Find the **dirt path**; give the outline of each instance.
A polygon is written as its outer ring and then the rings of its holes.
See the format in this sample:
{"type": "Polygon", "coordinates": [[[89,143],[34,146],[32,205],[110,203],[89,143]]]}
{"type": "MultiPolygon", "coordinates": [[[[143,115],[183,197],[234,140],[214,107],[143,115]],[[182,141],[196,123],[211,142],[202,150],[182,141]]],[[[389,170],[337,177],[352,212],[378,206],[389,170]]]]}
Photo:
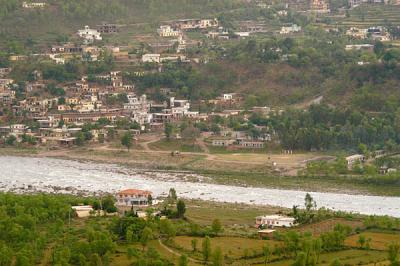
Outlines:
{"type": "Polygon", "coordinates": [[[204,141],[204,138],[201,137],[201,138],[196,139],[196,144],[201,148],[203,152],[209,154],[210,152],[209,148],[207,146],[204,141]]]}
{"type": "MultiPolygon", "coordinates": [[[[164,244],[162,242],[160,238],[159,240],[158,240],[161,247],[162,247],[169,252],[177,256],[177,257],[181,257],[183,254],[177,252],[173,250],[164,244]]],[[[204,264],[204,262],[199,260],[194,259],[190,257],[187,257],[189,261],[200,264],[204,264]]]]}
{"type": "Polygon", "coordinates": [[[161,140],[163,138],[159,135],[153,135],[149,136],[149,139],[145,139],[145,141],[144,142],[140,142],[139,145],[143,147],[144,151],[148,151],[146,152],[152,151],[150,147],[149,148],[149,144],[157,142],[161,140]]]}

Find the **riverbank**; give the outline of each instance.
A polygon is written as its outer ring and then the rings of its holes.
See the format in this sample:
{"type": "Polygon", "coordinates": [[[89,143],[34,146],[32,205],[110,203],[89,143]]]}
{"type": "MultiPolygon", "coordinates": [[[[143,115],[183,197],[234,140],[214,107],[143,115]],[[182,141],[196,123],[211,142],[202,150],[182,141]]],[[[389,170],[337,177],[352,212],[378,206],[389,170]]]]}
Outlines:
{"type": "Polygon", "coordinates": [[[353,176],[349,177],[343,176],[328,177],[308,176],[284,176],[274,173],[269,166],[261,164],[246,165],[246,162],[235,162],[213,161],[205,155],[193,153],[182,153],[178,156],[172,156],[167,152],[135,150],[129,152],[121,149],[105,149],[97,147],[91,147],[89,148],[79,148],[56,150],[32,149],[0,149],[0,155],[6,155],[25,156],[47,158],[57,158],[84,162],[111,163],[121,165],[128,168],[134,168],[137,172],[140,168],[143,171],[155,171],[179,173],[191,173],[207,177],[207,182],[215,184],[239,186],[245,187],[250,186],[254,187],[280,189],[338,193],[363,195],[384,196],[400,196],[400,185],[393,185],[391,182],[379,184],[373,179],[361,176],[353,176]]]}
{"type": "Polygon", "coordinates": [[[318,207],[324,207],[329,209],[371,215],[388,215],[400,218],[400,197],[392,197],[372,196],[315,191],[311,190],[294,190],[259,187],[250,187],[215,184],[210,177],[190,172],[156,171],[137,169],[116,164],[93,162],[81,162],[77,161],[42,157],[28,157],[0,156],[0,163],[2,167],[0,174],[0,190],[18,193],[34,192],[59,193],[63,194],[67,193],[81,195],[112,193],[127,188],[134,188],[152,191],[155,197],[167,195],[170,188],[175,188],[179,196],[188,199],[197,199],[209,201],[274,206],[289,208],[295,205],[303,206],[306,193],[310,192],[318,203],[318,207]]]}

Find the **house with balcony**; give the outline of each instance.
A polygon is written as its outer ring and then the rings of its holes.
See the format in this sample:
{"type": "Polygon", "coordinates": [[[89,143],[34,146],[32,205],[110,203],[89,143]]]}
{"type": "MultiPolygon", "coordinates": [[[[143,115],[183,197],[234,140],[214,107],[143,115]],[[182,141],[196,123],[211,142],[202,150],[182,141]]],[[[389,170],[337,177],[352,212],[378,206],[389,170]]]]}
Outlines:
{"type": "Polygon", "coordinates": [[[143,190],[133,189],[128,189],[120,191],[116,194],[116,205],[119,210],[128,210],[132,208],[138,208],[147,207],[151,205],[151,202],[152,192],[143,190]]]}

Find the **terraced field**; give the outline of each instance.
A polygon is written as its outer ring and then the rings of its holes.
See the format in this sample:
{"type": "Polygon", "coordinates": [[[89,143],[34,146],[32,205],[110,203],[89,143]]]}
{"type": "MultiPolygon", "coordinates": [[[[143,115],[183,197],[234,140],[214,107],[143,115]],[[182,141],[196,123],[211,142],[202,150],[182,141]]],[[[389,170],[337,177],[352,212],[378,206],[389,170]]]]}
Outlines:
{"type": "Polygon", "coordinates": [[[365,6],[363,7],[359,7],[354,9],[350,11],[350,17],[336,19],[336,23],[347,26],[360,27],[385,25],[389,22],[396,25],[400,24],[400,6],[365,6]]]}

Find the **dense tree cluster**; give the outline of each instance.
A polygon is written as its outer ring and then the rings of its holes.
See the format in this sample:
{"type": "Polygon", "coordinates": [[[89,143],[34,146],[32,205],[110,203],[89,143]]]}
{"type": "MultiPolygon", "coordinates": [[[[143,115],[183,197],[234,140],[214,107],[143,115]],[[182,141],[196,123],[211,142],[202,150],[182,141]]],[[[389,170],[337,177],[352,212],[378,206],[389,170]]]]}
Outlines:
{"type": "Polygon", "coordinates": [[[267,125],[273,128],[278,134],[283,147],[289,149],[315,150],[342,149],[349,149],[358,150],[360,143],[366,143],[373,149],[377,149],[386,147],[390,150],[396,149],[400,141],[400,130],[397,121],[400,121],[400,112],[390,113],[375,114],[348,109],[331,108],[325,105],[313,105],[307,111],[297,110],[289,110],[280,115],[271,116],[268,120],[257,115],[253,115],[250,120],[256,124],[263,125],[267,125]]]}

